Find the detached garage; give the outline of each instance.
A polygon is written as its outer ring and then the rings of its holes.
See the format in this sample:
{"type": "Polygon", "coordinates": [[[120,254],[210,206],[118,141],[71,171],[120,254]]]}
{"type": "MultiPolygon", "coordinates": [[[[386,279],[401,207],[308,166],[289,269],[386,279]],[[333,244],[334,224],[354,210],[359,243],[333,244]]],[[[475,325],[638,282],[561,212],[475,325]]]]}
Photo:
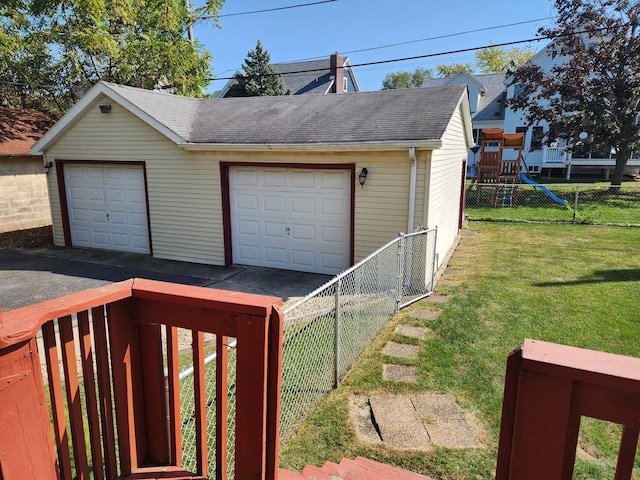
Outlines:
{"type": "Polygon", "coordinates": [[[48,176],[55,245],[149,253],[155,257],[217,265],[242,264],[329,274],[339,273],[398,235],[421,226],[438,228],[438,256],[442,260],[458,234],[467,147],[473,143],[466,89],[459,86],[385,91],[337,95],[196,99],[101,82],[86,94],[31,150],[54,164],[48,176]]]}

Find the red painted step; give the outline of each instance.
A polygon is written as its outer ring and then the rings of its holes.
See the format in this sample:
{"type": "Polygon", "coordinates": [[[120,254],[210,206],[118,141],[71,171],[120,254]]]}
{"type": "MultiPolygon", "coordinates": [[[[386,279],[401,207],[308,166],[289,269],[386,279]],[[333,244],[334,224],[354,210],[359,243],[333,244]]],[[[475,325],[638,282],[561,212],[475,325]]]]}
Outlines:
{"type": "Polygon", "coordinates": [[[344,459],[338,464],[331,462],[327,462],[320,468],[308,465],[304,469],[301,474],[294,473],[284,469],[279,472],[278,480],[432,480],[425,476],[402,469],[383,464],[372,460],[357,456],[356,460],[344,459]]]}

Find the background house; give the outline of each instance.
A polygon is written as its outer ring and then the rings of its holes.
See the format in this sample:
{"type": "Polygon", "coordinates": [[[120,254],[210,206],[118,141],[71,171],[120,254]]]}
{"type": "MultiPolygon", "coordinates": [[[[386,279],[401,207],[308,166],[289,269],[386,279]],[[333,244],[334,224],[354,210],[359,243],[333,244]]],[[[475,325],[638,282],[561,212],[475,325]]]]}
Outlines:
{"type": "Polygon", "coordinates": [[[0,107],[0,234],[10,232],[32,229],[51,225],[51,217],[42,155],[31,155],[30,148],[54,123],[53,119],[38,110],[7,107],[0,107]]]}
{"type": "MultiPolygon", "coordinates": [[[[336,52],[327,59],[285,63],[272,64],[281,73],[286,89],[291,91],[292,95],[314,94],[347,93],[359,92],[360,88],[354,71],[351,66],[350,60],[336,52]]],[[[237,82],[231,79],[216,96],[220,98],[227,98],[230,87],[237,82]]]]}
{"type": "MultiPolygon", "coordinates": [[[[522,110],[515,110],[508,108],[505,113],[504,124],[504,132],[525,132],[525,157],[530,172],[541,173],[544,168],[551,174],[552,170],[563,171],[568,179],[572,172],[604,173],[606,179],[615,166],[615,152],[608,148],[596,150],[592,150],[588,145],[578,146],[571,151],[566,149],[567,141],[550,137],[548,123],[543,121],[535,125],[528,125],[522,110]]],[[[529,60],[528,64],[539,65],[543,71],[548,72],[556,65],[566,61],[566,57],[558,56],[554,59],[549,50],[550,43],[542,49],[529,60]]],[[[640,173],[640,156],[635,151],[627,164],[627,172],[632,173],[640,173]]],[[[511,99],[518,95],[520,90],[518,84],[508,86],[506,99],[511,99]]]]}
{"type": "MultiPolygon", "coordinates": [[[[462,85],[467,87],[469,96],[470,110],[472,118],[473,137],[475,145],[480,145],[482,140],[482,130],[489,128],[500,128],[504,129],[506,89],[505,80],[506,75],[502,73],[492,74],[472,75],[463,70],[450,77],[429,79],[423,82],[422,87],[444,86],[451,85],[462,85]]],[[[474,164],[479,158],[478,154],[469,150],[469,164],[474,164]]]]}
{"type": "Polygon", "coordinates": [[[338,273],[404,231],[411,231],[420,225],[438,228],[438,257],[441,262],[458,234],[466,150],[472,143],[470,115],[465,87],[458,86],[359,93],[351,95],[314,95],[212,99],[194,99],[100,82],[32,148],[56,165],[48,179],[52,207],[55,244],[148,253],[156,257],[218,265],[244,264],[323,273],[338,273]],[[368,176],[363,186],[358,179],[364,168],[368,176]]]}

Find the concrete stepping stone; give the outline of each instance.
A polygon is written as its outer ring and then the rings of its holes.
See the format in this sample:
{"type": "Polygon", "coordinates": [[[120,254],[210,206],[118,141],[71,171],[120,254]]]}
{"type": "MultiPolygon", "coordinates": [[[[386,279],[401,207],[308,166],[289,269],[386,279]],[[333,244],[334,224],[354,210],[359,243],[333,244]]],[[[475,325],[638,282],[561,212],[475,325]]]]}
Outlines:
{"type": "Polygon", "coordinates": [[[413,366],[405,366],[399,365],[383,364],[383,379],[390,381],[400,382],[407,383],[417,383],[417,367],[413,366]]]}
{"type": "Polygon", "coordinates": [[[389,341],[385,346],[381,352],[385,355],[399,358],[412,359],[418,359],[419,347],[414,345],[405,344],[389,341]]]}
{"type": "Polygon", "coordinates": [[[383,396],[381,397],[370,397],[371,408],[374,413],[378,431],[383,442],[397,449],[407,449],[432,450],[432,443],[427,431],[419,420],[417,421],[414,408],[410,396],[383,396]]]}
{"type": "Polygon", "coordinates": [[[474,429],[469,422],[470,418],[457,404],[452,396],[445,394],[424,393],[426,394],[396,395],[381,395],[368,397],[358,396],[351,399],[350,410],[359,434],[365,441],[385,444],[397,449],[407,449],[429,451],[436,445],[451,448],[478,448],[482,446],[474,429]]]}
{"type": "Polygon", "coordinates": [[[400,335],[407,337],[421,340],[425,339],[429,329],[422,327],[413,326],[407,325],[398,325],[396,328],[394,333],[400,335]]]}
{"type": "Polygon", "coordinates": [[[460,285],[460,282],[458,281],[446,279],[441,279],[440,281],[439,279],[437,286],[448,286],[455,287],[460,285]]]}

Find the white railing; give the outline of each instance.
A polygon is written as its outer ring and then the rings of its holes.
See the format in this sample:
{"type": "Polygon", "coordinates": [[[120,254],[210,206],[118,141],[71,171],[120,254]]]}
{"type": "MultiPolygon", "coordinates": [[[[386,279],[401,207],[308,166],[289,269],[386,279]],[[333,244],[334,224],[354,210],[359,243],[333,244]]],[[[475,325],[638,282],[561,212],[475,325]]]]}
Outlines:
{"type": "Polygon", "coordinates": [[[564,147],[555,147],[543,146],[543,154],[542,161],[543,167],[550,164],[557,165],[565,165],[569,159],[569,155],[564,147]]]}

